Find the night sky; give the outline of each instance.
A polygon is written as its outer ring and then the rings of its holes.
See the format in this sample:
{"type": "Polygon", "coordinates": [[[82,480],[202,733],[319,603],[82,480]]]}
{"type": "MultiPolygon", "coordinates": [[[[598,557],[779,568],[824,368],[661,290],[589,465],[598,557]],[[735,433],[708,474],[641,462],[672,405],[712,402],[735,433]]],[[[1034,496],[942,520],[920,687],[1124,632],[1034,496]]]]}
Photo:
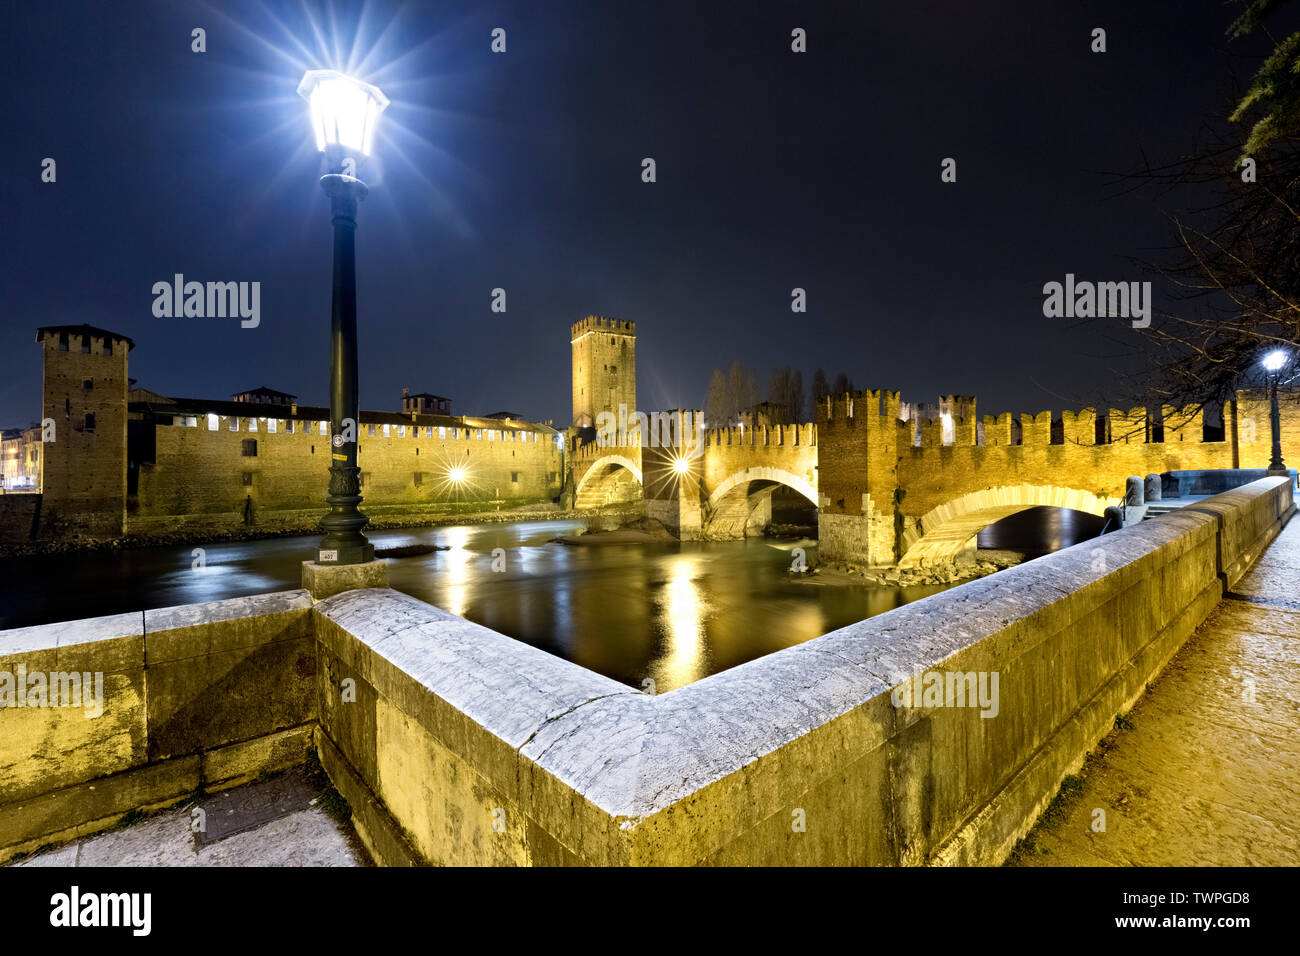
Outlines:
{"type": "Polygon", "coordinates": [[[643,409],[702,405],[712,369],[738,358],[765,377],[774,365],[848,373],[859,387],[892,387],[914,402],[953,392],[978,395],[982,412],[1077,408],[1100,393],[1129,333],[1042,316],[1042,285],[1071,273],[1095,280],[1150,280],[1135,262],[1168,245],[1167,200],[1146,194],[1117,197],[1107,174],[1185,153],[1203,123],[1227,115],[1233,90],[1253,72],[1262,42],[1225,39],[1237,7],[1209,0],[846,3],[692,2],[351,3],[221,2],[15,0],[3,5],[4,118],[0,425],[19,426],[40,418],[39,325],[90,322],[134,337],[131,376],[162,394],[219,398],[263,384],[326,404],[331,250],[327,202],[316,182],[322,167],[296,87],[305,68],[352,69],[391,97],[373,158],[358,172],[372,187],[357,228],[362,408],[398,410],[401,386],[451,396],[458,414],[508,409],[566,426],[570,420],[569,323],[593,312],[638,322],[638,398],[643,409]],[[154,318],[151,286],[180,272],[193,281],[261,281],[261,326],[242,330],[237,319],[154,318]],[[790,313],[791,288],[807,289],[808,313],[790,313]],[[1107,28],[1108,53],[1089,52],[1094,26],[1107,28]],[[957,158],[958,183],[940,182],[942,158],[957,158]],[[808,53],[790,52],[792,28],[807,30],[808,53]],[[507,53],[490,52],[492,28],[507,29],[507,53]],[[57,183],[40,182],[42,158],[57,160],[57,183]],[[191,53],[192,28],[206,29],[207,53],[191,53]],[[641,182],[642,158],[656,159],[658,182],[641,182]],[[506,289],[508,312],[490,311],[493,288],[506,289]]]}

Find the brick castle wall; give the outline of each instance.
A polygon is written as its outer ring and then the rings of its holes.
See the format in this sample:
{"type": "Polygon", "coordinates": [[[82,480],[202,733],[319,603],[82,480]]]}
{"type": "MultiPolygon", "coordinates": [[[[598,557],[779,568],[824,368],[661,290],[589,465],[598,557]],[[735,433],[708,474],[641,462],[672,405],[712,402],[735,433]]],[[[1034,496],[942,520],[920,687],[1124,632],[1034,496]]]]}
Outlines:
{"type": "Polygon", "coordinates": [[[573,424],[580,427],[594,427],[601,411],[616,413],[620,405],[636,411],[635,322],[597,316],[589,316],[571,325],[573,424]]]}
{"type": "MultiPolygon", "coordinates": [[[[250,525],[270,528],[311,526],[324,512],[329,460],[328,424],[278,418],[271,433],[268,420],[255,418],[257,431],[250,430],[249,418],[237,418],[237,432],[230,429],[231,418],[218,417],[214,431],[202,417],[193,425],[155,425],[155,462],[140,466],[137,494],[132,498],[128,529],[137,534],[191,525],[250,525]]],[[[372,436],[363,412],[357,456],[362,476],[363,511],[372,517],[482,510],[549,501],[559,494],[562,475],[561,452],[548,432],[501,427],[501,422],[470,420],[472,427],[403,426],[377,424],[372,436]],[[452,467],[464,470],[464,481],[453,481],[452,467]]]]}
{"type": "Polygon", "coordinates": [[[130,342],[120,336],[79,333],[54,327],[42,330],[39,339],[43,353],[42,418],[53,422],[53,441],[44,442],[42,469],[42,536],[67,537],[77,535],[112,537],[122,534],[126,483],[127,397],[127,357],[130,342]]]}

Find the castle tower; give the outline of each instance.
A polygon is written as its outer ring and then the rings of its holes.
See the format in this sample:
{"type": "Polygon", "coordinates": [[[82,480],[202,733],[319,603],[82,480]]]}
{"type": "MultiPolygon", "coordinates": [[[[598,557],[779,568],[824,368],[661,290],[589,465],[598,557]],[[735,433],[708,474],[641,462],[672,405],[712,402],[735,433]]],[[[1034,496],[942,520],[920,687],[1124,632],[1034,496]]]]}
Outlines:
{"type": "Polygon", "coordinates": [[[896,563],[899,446],[909,447],[912,437],[912,424],[900,421],[900,400],[898,391],[866,390],[829,397],[818,404],[819,554],[824,560],[873,566],[887,566],[896,563]]]}
{"type": "Polygon", "coordinates": [[[78,533],[96,537],[116,537],[124,533],[127,466],[128,353],[134,344],[128,337],[84,324],[42,327],[37,330],[36,340],[43,348],[43,375],[42,524],[48,533],[61,536],[78,533]]]}
{"type": "Polygon", "coordinates": [[[597,316],[588,316],[571,326],[573,406],[573,425],[580,428],[595,427],[599,413],[608,411],[617,417],[620,405],[625,405],[629,414],[636,409],[635,322],[597,316]]]}

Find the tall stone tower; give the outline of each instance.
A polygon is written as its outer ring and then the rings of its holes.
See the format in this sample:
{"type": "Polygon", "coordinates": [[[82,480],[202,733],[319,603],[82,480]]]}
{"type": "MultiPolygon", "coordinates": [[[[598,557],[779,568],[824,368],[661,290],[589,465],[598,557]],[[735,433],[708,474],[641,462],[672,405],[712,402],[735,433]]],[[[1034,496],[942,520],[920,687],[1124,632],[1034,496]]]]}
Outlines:
{"type": "Polygon", "coordinates": [[[897,470],[900,444],[908,448],[912,442],[912,424],[899,421],[900,399],[898,391],[864,390],[830,397],[817,404],[818,449],[819,531],[819,556],[825,560],[874,566],[893,565],[900,527],[897,470]]]}
{"type": "Polygon", "coordinates": [[[43,348],[43,372],[42,525],[45,533],[60,536],[82,533],[94,537],[116,537],[124,533],[127,473],[128,353],[134,342],[125,336],[87,325],[64,325],[38,328],[36,340],[43,348]]]}
{"type": "Polygon", "coordinates": [[[573,426],[581,428],[596,427],[598,414],[608,410],[617,417],[620,404],[625,405],[629,414],[636,409],[635,322],[597,316],[588,316],[571,326],[573,407],[573,426]]]}

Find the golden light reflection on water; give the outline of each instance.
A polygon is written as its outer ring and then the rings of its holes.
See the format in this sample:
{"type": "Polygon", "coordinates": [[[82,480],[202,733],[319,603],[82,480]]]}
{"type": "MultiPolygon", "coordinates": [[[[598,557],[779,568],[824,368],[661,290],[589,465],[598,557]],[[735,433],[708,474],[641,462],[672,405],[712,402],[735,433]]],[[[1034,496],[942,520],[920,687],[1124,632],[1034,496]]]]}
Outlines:
{"type": "Polygon", "coordinates": [[[697,581],[705,564],[699,556],[684,554],[672,559],[668,580],[656,597],[657,613],[663,636],[664,653],[651,664],[651,677],[664,689],[682,686],[703,676],[707,672],[705,649],[707,641],[705,622],[709,613],[709,606],[697,581]]]}
{"type": "Polygon", "coordinates": [[[452,527],[445,530],[444,535],[446,544],[450,546],[450,550],[442,552],[442,568],[446,576],[445,580],[446,594],[444,609],[457,616],[464,616],[469,603],[473,553],[465,547],[472,537],[471,529],[467,527],[452,527]]]}

